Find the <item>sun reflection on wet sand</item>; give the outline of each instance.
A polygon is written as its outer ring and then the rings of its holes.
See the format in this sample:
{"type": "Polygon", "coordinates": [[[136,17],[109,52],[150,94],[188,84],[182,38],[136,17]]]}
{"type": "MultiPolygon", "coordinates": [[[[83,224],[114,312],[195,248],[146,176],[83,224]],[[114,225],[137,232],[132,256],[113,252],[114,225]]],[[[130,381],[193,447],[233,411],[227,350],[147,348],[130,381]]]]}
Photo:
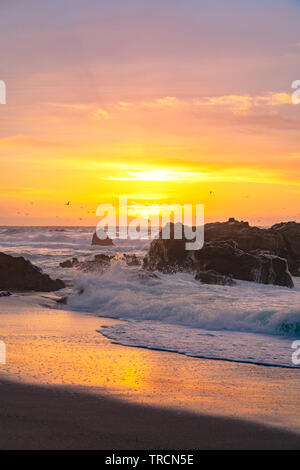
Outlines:
{"type": "Polygon", "coordinates": [[[298,371],[285,369],[190,358],[176,354],[121,346],[112,343],[96,331],[102,325],[108,325],[118,321],[71,312],[46,308],[39,305],[41,299],[37,296],[23,296],[1,300],[0,329],[0,339],[5,341],[7,349],[7,364],[0,366],[0,373],[3,378],[43,384],[50,384],[81,387],[93,393],[107,393],[116,397],[142,403],[187,409],[199,412],[250,419],[284,427],[300,431],[300,418],[296,410],[300,408],[299,394],[300,376],[298,371]]]}

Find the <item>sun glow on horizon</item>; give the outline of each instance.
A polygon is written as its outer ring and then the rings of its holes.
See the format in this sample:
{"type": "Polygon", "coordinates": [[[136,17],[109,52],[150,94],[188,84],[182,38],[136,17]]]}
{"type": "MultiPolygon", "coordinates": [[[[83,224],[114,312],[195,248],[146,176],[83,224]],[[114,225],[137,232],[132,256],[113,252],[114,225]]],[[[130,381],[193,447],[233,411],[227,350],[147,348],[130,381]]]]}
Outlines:
{"type": "Polygon", "coordinates": [[[126,172],[128,176],[111,176],[107,179],[114,181],[155,181],[159,182],[168,181],[175,181],[186,180],[192,179],[196,177],[197,179],[205,177],[205,173],[199,172],[175,171],[159,169],[157,170],[153,170],[135,171],[127,170],[126,172]]]}
{"type": "Polygon", "coordinates": [[[178,204],[154,204],[148,203],[148,205],[138,204],[133,202],[132,204],[128,206],[128,217],[137,217],[142,218],[146,220],[151,220],[151,218],[155,218],[159,216],[164,217],[171,216],[171,219],[176,212],[178,212],[178,204]]]}

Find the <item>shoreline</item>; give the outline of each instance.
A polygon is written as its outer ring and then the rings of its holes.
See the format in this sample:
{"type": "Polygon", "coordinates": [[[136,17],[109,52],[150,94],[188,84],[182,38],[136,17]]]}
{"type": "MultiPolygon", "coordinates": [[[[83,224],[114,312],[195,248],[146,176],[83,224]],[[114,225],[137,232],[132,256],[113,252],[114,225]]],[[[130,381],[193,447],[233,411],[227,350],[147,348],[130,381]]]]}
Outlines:
{"type": "Polygon", "coordinates": [[[201,450],[210,449],[300,449],[300,435],[295,433],[241,420],[190,413],[186,411],[167,410],[162,408],[125,402],[110,397],[85,393],[60,387],[19,384],[0,379],[0,448],[5,450],[16,449],[88,449],[104,450],[197,449],[201,450]]]}
{"type": "MultiPolygon", "coordinates": [[[[300,419],[296,411],[299,407],[299,392],[300,376],[292,369],[268,367],[219,360],[201,359],[175,353],[118,345],[97,332],[102,324],[113,325],[122,321],[53,308],[53,295],[27,295],[1,299],[1,311],[0,338],[5,341],[7,349],[7,363],[0,366],[0,383],[11,383],[17,397],[23,386],[31,390],[65,389],[68,394],[72,393],[108,401],[121,400],[122,406],[157,407],[162,413],[189,414],[206,419],[240,421],[245,425],[262,427],[283,433],[289,432],[300,435],[300,419]]],[[[7,398],[4,394],[2,409],[7,398]]],[[[16,401],[22,401],[21,395],[16,401]]],[[[68,410],[67,397],[65,403],[68,410]]]]}
{"type": "MultiPolygon", "coordinates": [[[[175,350],[159,348],[160,347],[153,347],[141,345],[136,345],[128,344],[125,342],[115,340],[108,335],[106,335],[101,329],[97,331],[110,341],[112,345],[113,344],[125,347],[140,349],[145,349],[151,351],[155,351],[181,355],[185,357],[204,360],[211,361],[216,361],[227,362],[237,364],[247,364],[256,366],[261,367],[267,367],[294,370],[300,369],[300,366],[291,366],[265,363],[261,362],[257,362],[242,360],[236,360],[227,358],[213,357],[197,355],[194,355],[179,351],[175,350]]],[[[105,321],[108,317],[100,317],[105,321]]],[[[127,321],[125,320],[119,320],[122,321],[127,321]]]]}

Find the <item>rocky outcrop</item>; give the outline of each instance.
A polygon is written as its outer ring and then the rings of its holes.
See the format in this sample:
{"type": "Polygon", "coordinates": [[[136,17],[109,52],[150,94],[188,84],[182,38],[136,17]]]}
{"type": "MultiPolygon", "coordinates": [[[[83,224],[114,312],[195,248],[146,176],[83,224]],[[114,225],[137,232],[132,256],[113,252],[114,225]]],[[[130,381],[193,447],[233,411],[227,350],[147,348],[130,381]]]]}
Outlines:
{"type": "Polygon", "coordinates": [[[240,222],[231,217],[227,222],[223,222],[209,223],[205,225],[205,242],[218,241],[225,241],[230,239],[236,241],[240,249],[247,252],[258,250],[264,251],[278,256],[287,259],[290,272],[295,276],[300,276],[300,224],[295,222],[287,222],[274,225],[270,228],[264,229],[257,227],[251,227],[248,223],[243,221],[240,222]]]}
{"type": "Polygon", "coordinates": [[[115,256],[111,256],[103,254],[96,254],[92,260],[79,261],[76,257],[62,262],[58,265],[63,268],[76,268],[82,271],[89,272],[98,272],[102,273],[105,269],[109,267],[112,260],[125,262],[129,266],[141,266],[141,260],[134,254],[119,253],[115,256]]]}
{"type": "MultiPolygon", "coordinates": [[[[284,252],[288,261],[290,272],[295,276],[300,276],[300,223],[292,222],[281,222],[283,223],[276,224],[271,227],[271,230],[275,231],[279,236],[283,240],[285,249],[284,252]]],[[[284,256],[283,252],[281,255],[284,256]]]]}
{"type": "Polygon", "coordinates": [[[183,236],[183,240],[167,239],[167,240],[160,238],[152,240],[147,256],[143,259],[143,268],[153,271],[156,270],[166,273],[173,273],[182,270],[187,271],[191,271],[195,269],[195,266],[192,259],[191,252],[186,250],[185,247],[186,240],[183,236]]]}
{"type": "Polygon", "coordinates": [[[140,266],[141,264],[141,262],[139,258],[134,254],[123,254],[123,258],[127,265],[130,266],[140,266]]]}
{"type": "Polygon", "coordinates": [[[78,259],[74,257],[72,260],[67,260],[63,262],[60,263],[59,266],[65,268],[71,268],[75,267],[79,265],[79,263],[78,259]]]}
{"type": "Polygon", "coordinates": [[[230,276],[236,279],[258,282],[258,283],[280,285],[282,286],[293,287],[293,282],[287,266],[287,261],[277,256],[268,254],[262,252],[250,253],[240,250],[234,241],[227,241],[225,242],[216,242],[206,243],[202,250],[194,252],[191,256],[195,265],[200,269],[209,270],[214,270],[220,274],[230,276]]]}
{"type": "Polygon", "coordinates": [[[9,291],[4,291],[0,292],[0,297],[8,297],[12,295],[9,291]]]}
{"type": "Polygon", "coordinates": [[[0,289],[6,289],[22,291],[39,291],[46,292],[55,291],[64,288],[65,286],[64,282],[58,279],[55,280],[51,279],[49,275],[42,273],[41,269],[35,266],[28,260],[26,260],[22,257],[14,257],[0,252],[0,289]]]}
{"type": "Polygon", "coordinates": [[[236,284],[236,282],[231,278],[233,277],[229,276],[222,275],[213,270],[203,271],[199,270],[194,278],[202,283],[209,284],[223,285],[227,285],[231,286],[236,284]]]}
{"type": "Polygon", "coordinates": [[[210,223],[205,225],[205,241],[207,242],[219,240],[234,240],[238,245],[240,249],[248,252],[259,249],[268,251],[274,254],[278,254],[283,252],[285,247],[282,239],[276,232],[270,229],[264,229],[249,226],[248,222],[239,222],[232,218],[225,222],[210,223]]]}
{"type": "Polygon", "coordinates": [[[110,256],[103,254],[98,254],[91,260],[80,261],[76,258],[72,258],[72,260],[68,260],[61,262],[59,266],[65,268],[77,268],[82,271],[87,272],[98,272],[102,273],[107,268],[110,266],[110,262],[115,256],[110,256]]]}
{"type": "MultiPolygon", "coordinates": [[[[202,249],[195,251],[187,251],[185,248],[186,239],[178,240],[173,239],[165,240],[160,237],[152,241],[149,251],[144,261],[144,268],[151,270],[158,270],[166,273],[170,273],[178,271],[214,271],[223,276],[229,276],[236,279],[251,281],[266,284],[272,284],[290,287],[293,287],[293,283],[292,278],[289,272],[286,259],[280,257],[260,250],[253,251],[254,244],[250,245],[251,249],[249,252],[242,250],[235,240],[222,240],[206,241],[202,249]]],[[[236,232],[248,227],[247,223],[242,222],[236,232]]],[[[216,231],[219,232],[219,238],[223,237],[218,224],[216,231]]],[[[229,229],[227,229],[227,237],[234,232],[229,229]]],[[[236,224],[236,221],[226,223],[228,224],[236,224]]]]}
{"type": "Polygon", "coordinates": [[[108,236],[104,239],[99,238],[97,234],[97,232],[96,231],[93,235],[92,241],[92,245],[105,246],[114,246],[114,244],[113,242],[108,236]]]}

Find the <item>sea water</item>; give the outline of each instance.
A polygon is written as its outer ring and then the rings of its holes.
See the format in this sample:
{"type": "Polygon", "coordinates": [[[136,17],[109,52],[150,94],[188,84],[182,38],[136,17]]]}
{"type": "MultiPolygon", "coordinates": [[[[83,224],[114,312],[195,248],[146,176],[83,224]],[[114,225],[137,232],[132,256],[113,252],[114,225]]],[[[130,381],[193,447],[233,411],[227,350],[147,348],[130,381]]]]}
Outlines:
{"type": "Polygon", "coordinates": [[[116,240],[113,247],[90,246],[94,227],[0,227],[0,251],[16,256],[24,256],[52,276],[68,281],[68,287],[60,293],[68,295],[68,309],[102,317],[118,318],[127,321],[103,328],[99,318],[99,333],[122,345],[170,351],[196,357],[284,367],[300,367],[292,362],[292,343],[300,337],[300,279],[294,279],[295,288],[291,288],[240,281],[234,286],[205,285],[195,280],[193,274],[179,273],[166,275],[158,272],[153,276],[146,274],[140,266],[130,267],[119,256],[111,263],[111,267],[102,274],[89,274],[59,267],[60,262],[75,256],[80,260],[91,259],[95,254],[102,253],[113,255],[124,253],[135,254],[142,259],[147,252],[150,242],[146,240],[116,240]]]}

